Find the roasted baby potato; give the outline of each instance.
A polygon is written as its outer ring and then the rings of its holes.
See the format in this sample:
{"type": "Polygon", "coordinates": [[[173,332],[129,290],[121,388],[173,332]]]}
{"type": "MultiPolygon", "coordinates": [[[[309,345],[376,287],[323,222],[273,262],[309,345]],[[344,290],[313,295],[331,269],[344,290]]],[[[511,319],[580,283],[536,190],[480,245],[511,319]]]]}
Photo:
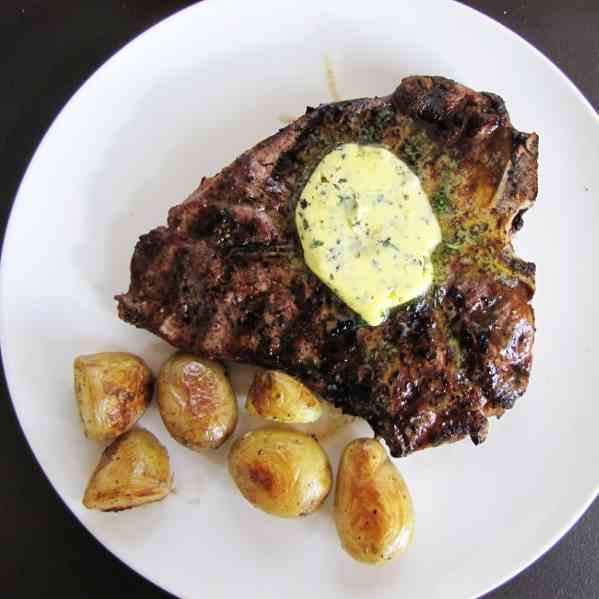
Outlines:
{"type": "Polygon", "coordinates": [[[282,372],[268,370],[257,372],[248,393],[246,404],[246,410],[252,415],[257,415],[269,420],[288,423],[309,423],[314,422],[320,418],[322,409],[319,399],[305,386],[301,382],[282,372]]]}
{"type": "Polygon", "coordinates": [[[101,441],[112,440],[130,429],[144,413],[152,398],[154,380],[151,371],[142,359],[132,354],[120,352],[107,352],[77,357],[74,362],[75,394],[86,437],[101,441]]]}
{"type": "Polygon", "coordinates": [[[93,473],[85,491],[83,502],[86,508],[104,511],[120,511],[163,499],[171,491],[172,477],[168,453],[164,447],[152,433],[142,428],[135,428],[111,443],[104,451],[98,465],[93,473]]]}
{"type": "Polygon", "coordinates": [[[364,439],[353,440],[344,450],[340,463],[337,477],[334,509],[337,529],[343,548],[355,559],[363,563],[379,565],[387,562],[405,551],[412,539],[414,526],[414,516],[411,498],[406,485],[399,472],[389,458],[385,449],[376,439],[364,439]]]}
{"type": "Polygon", "coordinates": [[[307,515],[317,510],[323,503],[331,490],[332,482],[332,473],[328,458],[321,446],[310,436],[296,431],[277,429],[263,429],[248,432],[236,441],[232,447],[229,456],[229,471],[238,488],[247,500],[256,507],[270,514],[288,518],[307,515]]]}
{"type": "Polygon", "coordinates": [[[236,397],[223,368],[215,362],[198,358],[189,354],[177,353],[162,366],[158,381],[158,403],[161,416],[167,429],[175,440],[193,450],[220,447],[233,432],[237,424],[238,410],[236,397]]]}

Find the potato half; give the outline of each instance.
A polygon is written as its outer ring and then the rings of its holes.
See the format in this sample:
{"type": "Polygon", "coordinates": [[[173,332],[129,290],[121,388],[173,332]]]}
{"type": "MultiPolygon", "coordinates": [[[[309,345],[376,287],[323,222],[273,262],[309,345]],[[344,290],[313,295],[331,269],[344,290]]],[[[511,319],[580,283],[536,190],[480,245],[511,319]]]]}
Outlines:
{"type": "Polygon", "coordinates": [[[320,400],[304,385],[294,378],[280,371],[265,370],[257,372],[248,393],[246,404],[246,410],[252,415],[257,415],[270,420],[287,423],[309,423],[314,422],[320,418],[322,410],[320,400]]]}
{"type": "Polygon", "coordinates": [[[379,565],[385,563],[403,553],[410,543],[413,535],[414,525],[414,515],[411,497],[404,481],[399,472],[389,458],[384,447],[376,439],[358,439],[353,441],[345,448],[340,462],[336,484],[335,505],[335,520],[342,546],[352,557],[363,563],[379,565]]]}
{"type": "Polygon", "coordinates": [[[331,490],[332,482],[332,474],[328,457],[318,442],[306,434],[290,430],[274,429],[262,429],[248,432],[236,441],[229,454],[229,471],[234,481],[245,498],[256,507],[270,514],[288,518],[307,515],[317,510],[323,503],[331,490]]]}
{"type": "Polygon", "coordinates": [[[227,440],[236,427],[238,416],[238,407],[236,397],[224,370],[218,363],[179,352],[169,359],[163,366],[160,372],[158,382],[158,404],[160,413],[166,427],[175,440],[194,451],[208,448],[218,448],[227,440]]]}
{"type": "Polygon", "coordinates": [[[98,465],[91,477],[84,494],[83,503],[87,508],[105,511],[120,511],[163,499],[171,490],[172,478],[169,457],[166,449],[151,432],[141,428],[135,428],[111,443],[104,451],[98,465]]]}
{"type": "Polygon", "coordinates": [[[131,429],[145,411],[152,398],[154,378],[151,371],[142,359],[130,353],[118,352],[106,352],[76,357],[74,364],[75,394],[85,433],[88,438],[102,441],[111,440],[131,429]]]}

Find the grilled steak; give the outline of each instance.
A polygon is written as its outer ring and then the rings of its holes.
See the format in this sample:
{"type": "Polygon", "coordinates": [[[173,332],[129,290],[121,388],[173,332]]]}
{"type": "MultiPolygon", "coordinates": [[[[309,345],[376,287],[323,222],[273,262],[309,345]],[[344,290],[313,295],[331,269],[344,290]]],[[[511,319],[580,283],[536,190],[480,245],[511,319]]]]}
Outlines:
{"type": "Polygon", "coordinates": [[[500,416],[527,390],[535,325],[530,303],[534,290],[534,265],[516,258],[510,241],[537,194],[537,135],[520,133],[512,127],[502,98],[489,93],[479,93],[441,77],[408,77],[391,96],[321,105],[249,150],[214,177],[204,179],[187,201],[169,210],[168,226],[158,227],[140,238],[132,258],[130,290],[117,298],[120,318],[159,335],[176,347],[211,358],[245,362],[285,371],[298,377],[345,412],[365,418],[397,457],[416,450],[469,436],[477,444],[486,438],[489,416],[500,416]],[[432,255],[435,282],[426,294],[393,310],[383,324],[370,328],[306,267],[294,222],[294,206],[313,169],[332,148],[347,142],[384,145],[409,165],[420,179],[440,223],[443,240],[432,255]]]}

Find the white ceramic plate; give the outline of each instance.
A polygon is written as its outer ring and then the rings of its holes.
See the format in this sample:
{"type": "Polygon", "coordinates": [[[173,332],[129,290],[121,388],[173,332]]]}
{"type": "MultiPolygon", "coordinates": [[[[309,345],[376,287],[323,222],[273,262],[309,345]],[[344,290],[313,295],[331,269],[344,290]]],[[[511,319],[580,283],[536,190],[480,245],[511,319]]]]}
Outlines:
{"type": "MultiPolygon", "coordinates": [[[[599,479],[597,372],[594,349],[599,333],[594,261],[599,233],[599,125],[597,115],[571,83],[537,51],[496,23],[458,4],[439,1],[209,0],[174,16],[136,39],[101,68],[69,102],[40,144],[20,188],[7,231],[1,270],[1,337],[6,373],[19,420],[36,457],[68,507],[106,547],[141,574],[181,597],[229,597],[240,590],[246,598],[364,597],[385,596],[453,598],[478,595],[504,581],[540,555],[570,527],[596,495],[599,479]],[[216,172],[240,153],[281,126],[280,115],[300,115],[307,106],[331,99],[324,70],[329,55],[341,96],[349,98],[390,93],[406,74],[443,74],[478,89],[495,91],[505,98],[516,128],[538,131],[541,141],[541,191],[517,243],[520,254],[538,264],[538,290],[534,301],[538,325],[534,369],[528,393],[502,421],[493,423],[488,441],[478,448],[466,442],[417,454],[399,463],[414,496],[418,528],[412,549],[400,561],[378,570],[355,563],[339,548],[329,502],[319,514],[297,521],[278,520],[251,508],[236,491],[224,466],[228,446],[205,456],[186,450],[169,439],[154,407],[142,420],[168,446],[177,480],[176,493],[163,502],[118,515],[86,511],[81,504],[82,492],[102,448],[84,439],[72,395],[72,359],[77,354],[114,349],[138,352],[156,369],[171,350],[163,342],[116,319],[113,295],[128,288],[128,261],[138,235],[165,221],[167,209],[186,197],[203,176],[216,172]]],[[[326,446],[335,464],[343,442],[366,429],[354,425],[326,446]]],[[[243,391],[249,372],[237,368],[233,374],[238,391],[243,391]]]]}

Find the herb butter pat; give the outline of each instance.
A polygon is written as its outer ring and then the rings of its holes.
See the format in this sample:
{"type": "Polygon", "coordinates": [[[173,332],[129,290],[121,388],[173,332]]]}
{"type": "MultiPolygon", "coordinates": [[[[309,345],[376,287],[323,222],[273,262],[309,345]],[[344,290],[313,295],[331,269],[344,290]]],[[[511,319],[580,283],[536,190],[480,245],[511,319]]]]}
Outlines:
{"type": "Polygon", "coordinates": [[[370,325],[375,326],[384,321],[390,309],[414,298],[426,291],[432,282],[433,270],[430,255],[441,239],[440,228],[418,178],[403,161],[384,147],[349,143],[338,146],[323,158],[310,177],[297,203],[295,221],[308,267],[348,305],[370,325]]]}

